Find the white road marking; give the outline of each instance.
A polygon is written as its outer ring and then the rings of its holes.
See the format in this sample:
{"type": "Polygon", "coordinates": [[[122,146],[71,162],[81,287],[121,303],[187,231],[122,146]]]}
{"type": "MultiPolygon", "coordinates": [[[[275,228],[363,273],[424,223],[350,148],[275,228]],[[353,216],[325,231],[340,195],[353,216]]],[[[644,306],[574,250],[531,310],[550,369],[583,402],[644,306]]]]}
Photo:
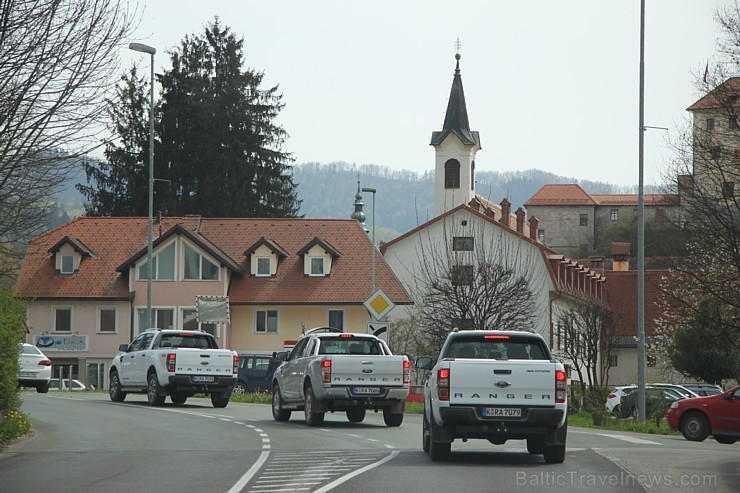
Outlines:
{"type": "Polygon", "coordinates": [[[633,437],[624,435],[612,434],[598,433],[594,433],[597,435],[621,440],[632,443],[639,444],[658,445],[662,445],[660,443],[648,440],[633,437]]]}
{"type": "Polygon", "coordinates": [[[384,444],[384,447],[391,449],[395,449],[395,446],[387,444],[384,444]]]}
{"type": "Polygon", "coordinates": [[[397,451],[394,451],[390,454],[381,460],[354,471],[337,479],[321,488],[317,489],[314,493],[324,493],[329,491],[335,487],[353,478],[385,463],[396,457],[401,452],[397,451]]]}
{"type": "Polygon", "coordinates": [[[269,456],[269,452],[263,451],[258,459],[246,473],[226,492],[229,493],[238,493],[242,491],[242,490],[262,466],[266,461],[269,456]]]}

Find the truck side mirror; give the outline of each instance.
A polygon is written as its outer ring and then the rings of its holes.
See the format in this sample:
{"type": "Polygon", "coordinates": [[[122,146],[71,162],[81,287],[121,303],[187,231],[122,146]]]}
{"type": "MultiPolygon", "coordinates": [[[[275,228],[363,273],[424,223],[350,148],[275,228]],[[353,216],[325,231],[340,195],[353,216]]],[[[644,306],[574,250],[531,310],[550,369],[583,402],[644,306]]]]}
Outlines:
{"type": "Polygon", "coordinates": [[[420,356],[415,362],[415,366],[416,368],[421,369],[428,370],[432,368],[433,364],[433,360],[431,357],[427,356],[420,356]]]}

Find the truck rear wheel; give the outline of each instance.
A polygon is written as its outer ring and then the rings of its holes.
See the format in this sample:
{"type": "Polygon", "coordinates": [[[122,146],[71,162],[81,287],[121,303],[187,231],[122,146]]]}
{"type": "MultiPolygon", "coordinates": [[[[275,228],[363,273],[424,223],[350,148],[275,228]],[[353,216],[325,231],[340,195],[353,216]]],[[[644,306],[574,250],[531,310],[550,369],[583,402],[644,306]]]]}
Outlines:
{"type": "Polygon", "coordinates": [[[439,427],[432,423],[430,423],[430,431],[429,446],[431,459],[434,461],[443,461],[448,459],[451,449],[451,443],[437,441],[439,438],[439,427]]]}
{"type": "Polygon", "coordinates": [[[430,438],[429,434],[430,432],[429,428],[430,428],[428,420],[426,416],[426,412],[424,409],[423,417],[422,440],[422,448],[425,453],[429,453],[430,447],[430,438]]]}
{"type": "Polygon", "coordinates": [[[227,391],[226,392],[214,393],[210,395],[213,407],[216,408],[225,408],[228,404],[230,399],[231,393],[227,391]]]}
{"type": "Polygon", "coordinates": [[[543,452],[544,459],[546,463],[556,463],[558,464],[564,462],[566,450],[567,428],[567,421],[557,432],[557,439],[560,445],[545,445],[543,452]]]}
{"type": "Polygon", "coordinates": [[[186,401],[188,397],[186,394],[172,394],[170,397],[173,404],[178,405],[184,404],[186,401]]]}
{"type": "Polygon", "coordinates": [[[148,403],[152,406],[159,406],[163,405],[166,397],[165,395],[161,395],[161,391],[155,371],[150,371],[148,378],[147,395],[148,403]]]}
{"type": "Polygon", "coordinates": [[[324,421],[325,414],[314,410],[315,397],[312,390],[311,386],[307,385],[305,392],[304,411],[305,421],[308,426],[320,426],[324,421]]]}
{"type": "Polygon", "coordinates": [[[404,415],[403,413],[397,414],[392,413],[390,408],[383,408],[383,415],[385,424],[390,427],[396,427],[401,425],[403,421],[404,415]]]}
{"type": "Polygon", "coordinates": [[[366,408],[357,408],[351,409],[346,411],[346,414],[349,421],[353,423],[357,423],[361,422],[365,419],[366,413],[366,408]]]}

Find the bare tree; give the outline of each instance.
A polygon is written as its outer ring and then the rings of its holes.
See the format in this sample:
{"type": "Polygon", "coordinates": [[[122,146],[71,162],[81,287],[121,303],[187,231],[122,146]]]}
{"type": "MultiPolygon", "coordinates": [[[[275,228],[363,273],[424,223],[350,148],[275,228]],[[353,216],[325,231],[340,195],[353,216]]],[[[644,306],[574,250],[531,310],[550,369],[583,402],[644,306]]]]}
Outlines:
{"type": "Polygon", "coordinates": [[[81,156],[99,144],[97,136],[104,128],[97,119],[105,114],[105,100],[118,67],[118,50],[134,28],[134,12],[130,12],[125,0],[0,0],[0,260],[0,276],[7,276],[22,254],[18,247],[43,229],[45,213],[51,204],[50,197],[81,156]]]}
{"type": "Polygon", "coordinates": [[[482,220],[464,221],[464,227],[448,217],[443,222],[442,242],[438,241],[430,234],[422,234],[417,249],[418,262],[413,273],[413,292],[415,307],[423,332],[431,347],[438,351],[450,330],[456,327],[460,329],[488,329],[531,330],[535,329],[533,310],[536,298],[533,291],[543,285],[545,279],[532,277],[534,263],[543,261],[539,251],[531,245],[502,231],[497,234],[485,234],[482,220]]]}
{"type": "Polygon", "coordinates": [[[611,359],[614,352],[616,325],[613,313],[606,307],[588,300],[579,300],[572,303],[560,316],[557,323],[557,337],[560,347],[558,351],[577,373],[584,395],[587,386],[607,385],[611,359]]]}

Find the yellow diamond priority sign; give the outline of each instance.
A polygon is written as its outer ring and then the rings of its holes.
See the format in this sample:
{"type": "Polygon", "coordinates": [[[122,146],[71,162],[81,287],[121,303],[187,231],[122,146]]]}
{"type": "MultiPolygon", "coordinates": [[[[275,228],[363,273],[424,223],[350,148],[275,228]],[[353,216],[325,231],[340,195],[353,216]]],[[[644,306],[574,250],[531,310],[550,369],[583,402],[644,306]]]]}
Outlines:
{"type": "Polygon", "coordinates": [[[374,293],[372,294],[368,300],[363,303],[374,319],[379,320],[388,313],[396,306],[393,303],[381,289],[379,289],[374,293]]]}

